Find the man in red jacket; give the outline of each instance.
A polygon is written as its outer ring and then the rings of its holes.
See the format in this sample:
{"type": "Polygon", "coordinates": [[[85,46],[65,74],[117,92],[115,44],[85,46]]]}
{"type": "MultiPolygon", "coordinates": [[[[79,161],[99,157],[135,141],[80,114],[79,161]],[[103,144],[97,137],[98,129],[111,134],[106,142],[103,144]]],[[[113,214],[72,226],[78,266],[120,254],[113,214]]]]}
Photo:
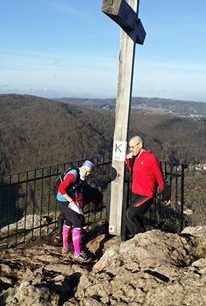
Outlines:
{"type": "Polygon", "coordinates": [[[143,220],[144,213],[148,210],[153,202],[156,193],[157,185],[162,193],[164,189],[164,180],[162,171],[159,163],[155,155],[150,151],[145,150],[143,146],[143,139],[139,136],[135,136],[130,139],[129,143],[129,147],[130,153],[126,157],[126,162],[127,168],[131,171],[132,177],[132,192],[131,205],[127,208],[125,221],[128,230],[132,238],[136,234],[145,231],[143,220]]]}

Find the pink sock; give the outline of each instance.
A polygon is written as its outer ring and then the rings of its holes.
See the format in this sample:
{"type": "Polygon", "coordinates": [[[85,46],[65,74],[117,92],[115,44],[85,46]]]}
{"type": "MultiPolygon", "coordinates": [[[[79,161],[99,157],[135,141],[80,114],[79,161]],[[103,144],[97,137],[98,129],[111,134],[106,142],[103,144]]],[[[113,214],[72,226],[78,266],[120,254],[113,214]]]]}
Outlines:
{"type": "Polygon", "coordinates": [[[62,233],[63,241],[63,248],[67,250],[69,249],[69,245],[72,243],[68,241],[70,240],[71,227],[68,226],[64,224],[63,227],[62,233]]]}
{"type": "Polygon", "coordinates": [[[80,239],[81,229],[79,228],[74,228],[72,232],[72,237],[74,248],[76,254],[79,255],[81,251],[80,248],[80,239]]]}

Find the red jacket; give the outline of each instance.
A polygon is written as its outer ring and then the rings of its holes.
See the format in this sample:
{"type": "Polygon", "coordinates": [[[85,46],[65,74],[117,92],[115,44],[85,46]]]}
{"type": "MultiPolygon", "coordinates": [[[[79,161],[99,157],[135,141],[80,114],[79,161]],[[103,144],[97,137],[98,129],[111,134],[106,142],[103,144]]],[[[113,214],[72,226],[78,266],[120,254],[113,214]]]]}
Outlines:
{"type": "MultiPolygon", "coordinates": [[[[139,157],[136,157],[134,163],[132,171],[133,171],[132,178],[132,192],[136,194],[150,197],[154,197],[156,192],[157,185],[158,185],[161,192],[163,191],[164,187],[164,180],[162,171],[160,167],[160,165],[156,157],[152,152],[148,151],[143,151],[139,157]]],[[[131,170],[131,168],[129,164],[131,160],[127,159],[126,158],[126,163],[129,170],[131,170]]]]}

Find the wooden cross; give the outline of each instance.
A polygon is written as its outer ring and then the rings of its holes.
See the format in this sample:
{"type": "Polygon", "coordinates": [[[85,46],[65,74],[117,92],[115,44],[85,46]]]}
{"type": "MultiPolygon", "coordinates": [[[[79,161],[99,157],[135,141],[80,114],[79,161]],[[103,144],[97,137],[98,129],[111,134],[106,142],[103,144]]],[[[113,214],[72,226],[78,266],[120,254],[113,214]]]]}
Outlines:
{"type": "Polygon", "coordinates": [[[109,234],[121,236],[122,220],[122,211],[124,199],[124,182],[125,162],[125,158],[127,146],[128,129],[128,125],[130,113],[130,107],[132,94],[133,72],[136,43],[143,45],[146,34],[140,19],[138,18],[139,0],[129,0],[129,4],[124,0],[103,0],[102,11],[117,23],[122,28],[120,46],[119,67],[118,86],[116,102],[116,112],[113,145],[113,149],[112,166],[117,170],[117,177],[111,184],[110,218],[109,221],[109,234]]]}

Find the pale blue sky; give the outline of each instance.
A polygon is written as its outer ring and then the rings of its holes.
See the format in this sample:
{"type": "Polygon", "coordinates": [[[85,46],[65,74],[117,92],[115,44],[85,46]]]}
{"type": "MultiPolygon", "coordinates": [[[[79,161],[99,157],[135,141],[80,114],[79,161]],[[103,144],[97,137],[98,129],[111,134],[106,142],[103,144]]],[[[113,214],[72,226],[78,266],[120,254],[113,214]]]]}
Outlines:
{"type": "MultiPolygon", "coordinates": [[[[0,0],[0,93],[19,93],[32,94],[47,97],[85,97],[102,98],[115,97],[117,89],[120,28],[111,19],[101,12],[102,0],[0,0]]],[[[139,14],[147,34],[144,45],[136,45],[136,51],[133,89],[133,96],[156,97],[201,101],[206,102],[206,38],[206,0],[200,0],[140,0],[139,14]]]]}

